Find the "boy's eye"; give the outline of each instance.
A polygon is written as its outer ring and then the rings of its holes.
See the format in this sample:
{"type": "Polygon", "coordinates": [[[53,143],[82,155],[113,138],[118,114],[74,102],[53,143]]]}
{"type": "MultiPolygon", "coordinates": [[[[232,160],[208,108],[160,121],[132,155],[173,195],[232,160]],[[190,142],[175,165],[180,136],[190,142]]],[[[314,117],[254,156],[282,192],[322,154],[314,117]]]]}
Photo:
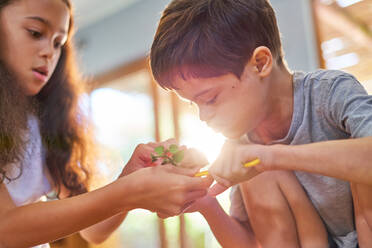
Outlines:
{"type": "Polygon", "coordinates": [[[32,37],[37,38],[37,39],[41,37],[42,35],[43,34],[39,32],[34,30],[29,29],[28,31],[32,37]]]}
{"type": "Polygon", "coordinates": [[[218,95],[219,94],[216,95],[210,100],[206,102],[206,105],[211,105],[215,103],[217,99],[218,95]]]}

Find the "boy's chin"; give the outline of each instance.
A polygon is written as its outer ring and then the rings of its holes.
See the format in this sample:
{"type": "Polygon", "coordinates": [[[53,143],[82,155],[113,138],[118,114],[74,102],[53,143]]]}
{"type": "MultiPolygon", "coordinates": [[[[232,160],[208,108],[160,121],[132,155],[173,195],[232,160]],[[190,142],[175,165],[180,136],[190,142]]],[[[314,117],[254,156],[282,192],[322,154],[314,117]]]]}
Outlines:
{"type": "Polygon", "coordinates": [[[224,130],[220,133],[224,134],[222,135],[229,139],[238,139],[242,137],[245,133],[246,132],[238,132],[235,130],[224,130]]]}

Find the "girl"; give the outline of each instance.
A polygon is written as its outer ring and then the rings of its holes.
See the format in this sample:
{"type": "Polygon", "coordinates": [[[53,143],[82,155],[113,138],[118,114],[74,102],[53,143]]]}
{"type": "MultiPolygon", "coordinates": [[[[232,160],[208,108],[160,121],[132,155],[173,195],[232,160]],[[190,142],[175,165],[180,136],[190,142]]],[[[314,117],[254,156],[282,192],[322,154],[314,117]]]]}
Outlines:
{"type": "Polygon", "coordinates": [[[76,70],[72,56],[71,36],[73,28],[73,21],[70,0],[0,0],[0,102],[0,247],[28,247],[46,243],[79,231],[86,240],[93,242],[102,242],[120,225],[129,210],[136,208],[142,208],[168,215],[177,215],[188,205],[205,194],[212,180],[189,177],[196,171],[166,166],[153,167],[137,170],[146,166],[156,144],[140,145],[136,148],[130,160],[118,179],[105,187],[88,193],[95,152],[88,123],[78,103],[83,86],[76,76],[76,70]],[[41,197],[53,191],[57,193],[58,201],[40,202],[41,197]]]}

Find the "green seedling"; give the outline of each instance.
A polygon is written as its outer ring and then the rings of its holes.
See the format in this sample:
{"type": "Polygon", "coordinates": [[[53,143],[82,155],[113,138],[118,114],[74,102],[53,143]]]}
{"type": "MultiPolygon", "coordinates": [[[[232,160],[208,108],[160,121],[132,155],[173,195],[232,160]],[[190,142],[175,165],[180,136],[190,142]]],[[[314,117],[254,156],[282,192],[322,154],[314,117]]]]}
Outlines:
{"type": "Polygon", "coordinates": [[[156,162],[159,158],[163,158],[162,165],[167,164],[171,164],[175,166],[176,166],[183,160],[184,156],[184,150],[180,150],[178,146],[174,144],[173,144],[168,147],[170,148],[166,148],[163,146],[159,146],[154,149],[155,153],[156,154],[151,154],[152,163],[156,162]]]}

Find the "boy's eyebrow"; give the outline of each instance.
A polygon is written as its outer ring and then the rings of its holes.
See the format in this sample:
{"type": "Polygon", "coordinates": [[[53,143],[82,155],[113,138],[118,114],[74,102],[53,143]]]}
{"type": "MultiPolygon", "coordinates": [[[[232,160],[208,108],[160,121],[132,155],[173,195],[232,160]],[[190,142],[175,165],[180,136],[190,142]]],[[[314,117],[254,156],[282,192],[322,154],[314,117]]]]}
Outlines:
{"type": "MultiPolygon", "coordinates": [[[[25,18],[28,19],[36,20],[44,24],[49,27],[51,27],[51,23],[47,20],[41,17],[37,16],[30,16],[25,18]]],[[[66,34],[66,31],[65,30],[61,28],[59,31],[60,33],[65,34],[66,34]]]]}
{"type": "Polygon", "coordinates": [[[193,100],[195,100],[201,96],[209,92],[211,89],[207,89],[205,90],[204,90],[200,92],[193,97],[193,100]]]}

